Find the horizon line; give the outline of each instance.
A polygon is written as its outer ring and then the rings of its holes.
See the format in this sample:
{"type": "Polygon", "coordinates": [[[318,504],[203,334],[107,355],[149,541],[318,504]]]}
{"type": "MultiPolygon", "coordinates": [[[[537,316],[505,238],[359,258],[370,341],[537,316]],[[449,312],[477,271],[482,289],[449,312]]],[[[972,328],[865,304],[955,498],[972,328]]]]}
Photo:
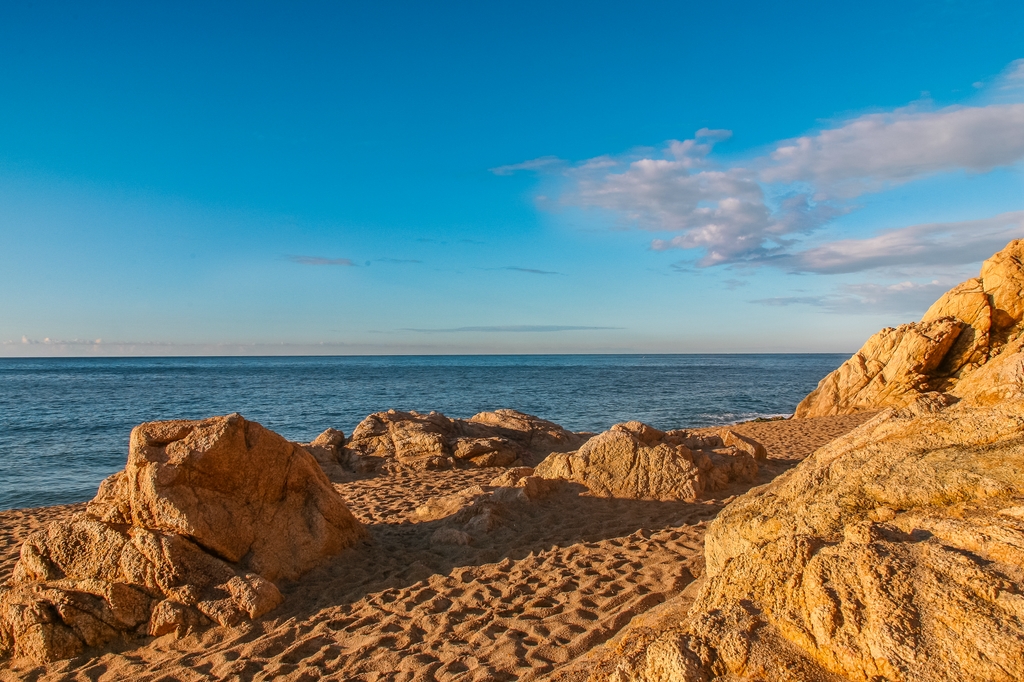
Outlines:
{"type": "Polygon", "coordinates": [[[0,360],[47,360],[70,359],[171,359],[202,358],[320,358],[391,357],[527,357],[550,356],[622,356],[655,357],[697,355],[703,356],[712,355],[721,356],[744,355],[852,355],[857,351],[755,351],[709,352],[691,351],[689,352],[563,352],[471,353],[374,353],[322,354],[318,353],[261,355],[251,354],[210,354],[122,355],[0,355],[0,360]]]}

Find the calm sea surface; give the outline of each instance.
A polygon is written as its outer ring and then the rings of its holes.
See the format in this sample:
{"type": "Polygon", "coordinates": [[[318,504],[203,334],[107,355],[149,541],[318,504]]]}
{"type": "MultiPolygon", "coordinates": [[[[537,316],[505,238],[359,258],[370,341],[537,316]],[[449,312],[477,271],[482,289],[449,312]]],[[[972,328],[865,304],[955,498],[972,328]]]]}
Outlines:
{"type": "Polygon", "coordinates": [[[0,509],[69,503],[91,499],[100,481],[125,465],[129,430],[139,422],[175,418],[199,418],[237,411],[292,440],[308,441],[327,427],[342,428],[347,435],[367,414],[391,408],[422,411],[436,410],[453,417],[468,417],[480,411],[508,407],[549,419],[573,430],[602,431],[616,422],[637,419],[663,429],[724,424],[758,417],[791,413],[799,400],[848,356],[831,354],[782,354],[774,355],[640,355],[468,356],[64,359],[0,359],[0,509]]]}

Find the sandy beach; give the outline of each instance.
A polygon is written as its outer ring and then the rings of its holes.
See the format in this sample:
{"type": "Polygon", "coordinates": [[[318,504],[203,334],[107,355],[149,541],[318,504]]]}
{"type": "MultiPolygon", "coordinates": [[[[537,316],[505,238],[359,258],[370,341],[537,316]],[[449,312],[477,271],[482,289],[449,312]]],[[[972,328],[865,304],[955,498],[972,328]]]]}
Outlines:
{"type": "MultiPolygon", "coordinates": [[[[177,640],[174,634],[122,643],[77,659],[40,666],[21,659],[0,662],[0,680],[203,680],[207,679],[486,680],[587,679],[587,653],[612,639],[633,619],[693,586],[702,574],[704,529],[727,502],[750,486],[734,486],[710,500],[695,503],[596,498],[569,491],[505,511],[497,528],[472,545],[439,545],[430,541],[439,521],[412,522],[413,511],[429,500],[489,482],[502,468],[380,474],[335,485],[357,518],[369,528],[369,539],[294,582],[281,584],[285,603],[255,623],[237,628],[213,627],[177,640]]],[[[831,440],[865,422],[869,414],[749,423],[734,429],[763,443],[770,452],[756,483],[767,483],[831,440]]],[[[0,577],[8,579],[24,538],[49,522],[82,510],[83,504],[0,512],[0,577]]]]}

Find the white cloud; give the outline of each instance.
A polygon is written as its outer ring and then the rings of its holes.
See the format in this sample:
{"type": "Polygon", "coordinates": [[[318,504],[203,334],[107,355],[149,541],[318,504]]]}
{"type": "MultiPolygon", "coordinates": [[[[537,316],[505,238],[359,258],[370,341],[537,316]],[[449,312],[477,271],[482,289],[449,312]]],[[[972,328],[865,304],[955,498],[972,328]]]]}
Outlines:
{"type": "Polygon", "coordinates": [[[777,258],[776,264],[794,271],[833,274],[848,273],[880,268],[907,265],[958,265],[979,262],[1004,247],[1009,240],[1024,238],[1024,211],[1016,211],[978,220],[944,223],[921,224],[882,232],[870,238],[840,240],[777,258]]]}
{"type": "Polygon", "coordinates": [[[982,90],[989,104],[928,110],[925,104],[855,117],[818,132],[776,143],[767,154],[733,164],[719,164],[712,156],[715,144],[730,137],[731,131],[700,129],[691,140],[670,140],[658,154],[650,151],[617,157],[605,155],[570,166],[551,156],[491,170],[499,175],[525,169],[558,172],[565,181],[560,194],[561,204],[610,212],[626,226],[669,234],[651,240],[652,250],[697,249],[703,252],[696,264],[765,263],[808,272],[847,272],[896,263],[960,263],[979,260],[1001,246],[999,239],[1020,233],[1013,224],[976,221],[960,225],[922,225],[885,233],[868,240],[846,240],[796,253],[799,236],[810,234],[839,215],[856,210],[853,198],[948,171],[984,172],[1021,162],[1024,152],[1024,60],[1017,60],[982,90]]]}
{"type": "Polygon", "coordinates": [[[979,107],[951,107],[932,112],[903,109],[888,113],[863,115],[835,128],[781,143],[763,163],[760,178],[769,182],[793,182],[808,183],[815,187],[820,199],[835,197],[849,198],[944,171],[963,169],[980,172],[1015,163],[1024,157],[1024,104],[1004,104],[979,107]]]}
{"type": "Polygon", "coordinates": [[[996,80],[990,89],[990,98],[997,102],[1002,101],[1019,102],[1024,95],[1024,59],[1018,59],[1011,63],[996,80]]]}
{"type": "Polygon", "coordinates": [[[826,208],[810,205],[804,195],[789,196],[774,208],[769,207],[763,189],[751,172],[744,168],[716,169],[707,160],[715,142],[729,137],[730,131],[701,129],[691,140],[669,142],[664,151],[665,158],[643,158],[629,162],[617,162],[605,156],[582,163],[568,172],[572,187],[562,198],[563,202],[588,208],[600,208],[617,214],[640,229],[680,232],[672,239],[656,239],[651,243],[654,250],[702,248],[706,251],[701,265],[763,257],[779,246],[784,235],[807,230],[817,223],[814,213],[826,208]]]}

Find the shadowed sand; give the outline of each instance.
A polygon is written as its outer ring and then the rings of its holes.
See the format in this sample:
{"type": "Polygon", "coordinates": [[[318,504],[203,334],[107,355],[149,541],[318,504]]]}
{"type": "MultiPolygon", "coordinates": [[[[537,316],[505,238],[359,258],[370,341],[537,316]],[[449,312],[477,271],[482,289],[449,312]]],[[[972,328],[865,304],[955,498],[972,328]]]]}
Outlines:
{"type": "MultiPolygon", "coordinates": [[[[563,493],[505,511],[501,525],[469,546],[431,544],[431,536],[441,522],[411,523],[411,513],[427,500],[489,482],[501,469],[384,474],[336,485],[354,514],[368,527],[371,538],[293,583],[281,584],[286,602],[259,622],[240,629],[216,627],[175,640],[173,635],[116,645],[99,654],[41,667],[17,660],[0,663],[0,679],[153,680],[247,679],[442,680],[529,680],[549,677],[586,678],[577,659],[614,636],[633,618],[685,590],[702,573],[704,528],[728,500],[748,487],[723,490],[720,500],[697,503],[602,499],[563,493]]],[[[769,481],[827,442],[864,422],[870,414],[743,424],[733,428],[762,442],[770,452],[757,483],[769,481]]],[[[0,512],[0,581],[9,577],[23,539],[46,523],[83,509],[81,504],[0,512]]]]}

